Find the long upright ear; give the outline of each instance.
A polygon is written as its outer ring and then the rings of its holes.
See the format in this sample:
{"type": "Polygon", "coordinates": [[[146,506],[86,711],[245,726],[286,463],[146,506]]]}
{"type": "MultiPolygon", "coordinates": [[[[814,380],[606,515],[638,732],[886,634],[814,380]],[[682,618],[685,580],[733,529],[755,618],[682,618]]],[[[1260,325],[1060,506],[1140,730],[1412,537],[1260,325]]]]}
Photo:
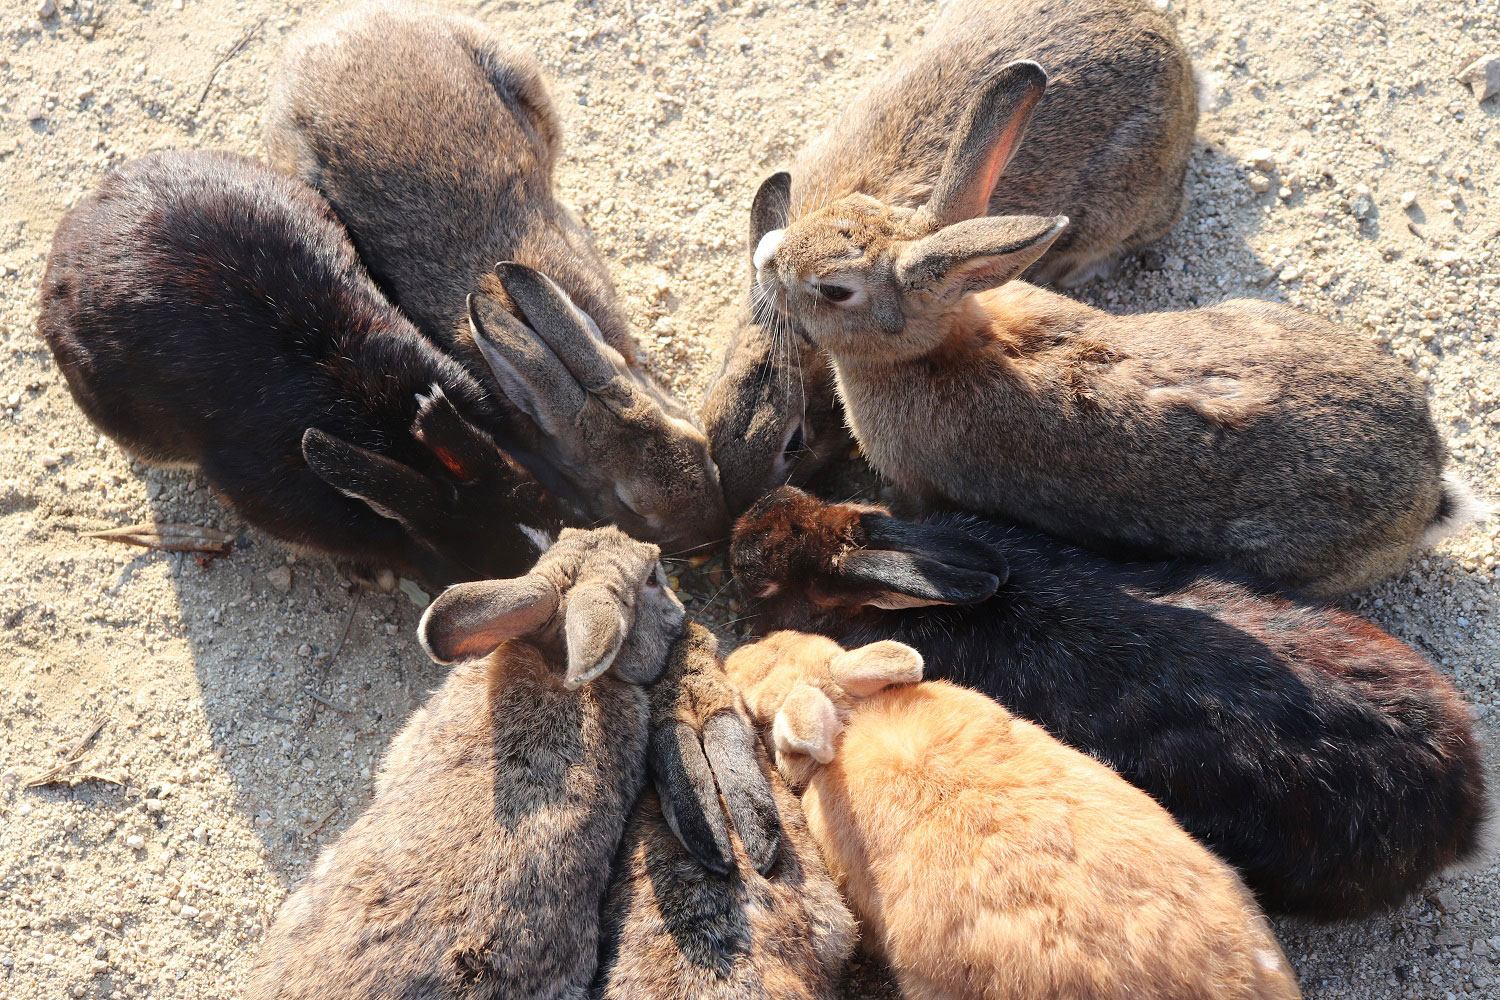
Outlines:
{"type": "Polygon", "coordinates": [[[816,688],[803,682],[793,687],[774,718],[772,732],[774,745],[779,753],[807,755],[819,763],[828,763],[834,757],[834,742],[838,732],[837,712],[828,696],[816,688]]]}
{"type": "Polygon", "coordinates": [[[940,176],[927,203],[919,211],[914,223],[930,231],[987,214],[990,199],[1003,170],[1014,154],[1047,88],[1047,75],[1040,65],[1031,61],[1016,61],[1003,66],[984,86],[965,112],[949,150],[940,176]]]}
{"type": "Polygon", "coordinates": [[[530,574],[521,578],[460,583],[443,592],[428,607],[421,618],[418,634],[420,643],[434,661],[445,664],[487,655],[505,641],[530,633],[547,622],[557,610],[559,598],[555,587],[542,576],[530,574]]]}
{"type": "Polygon", "coordinates": [[[604,585],[584,584],[573,589],[569,596],[565,620],[566,643],[568,660],[565,683],[568,688],[576,689],[598,677],[611,666],[625,639],[627,626],[618,601],[604,585]]]}
{"type": "Polygon", "coordinates": [[[770,174],[761,184],[752,200],[750,214],[749,246],[753,261],[762,241],[768,233],[785,228],[789,220],[791,175],[785,170],[770,174]]]}
{"type": "Polygon", "coordinates": [[[922,657],[915,649],[902,643],[890,640],[882,640],[844,652],[830,661],[831,678],[848,694],[857,698],[866,697],[893,685],[914,683],[921,680],[924,666],[922,657]]]}
{"type": "Polygon", "coordinates": [[[488,295],[470,295],[467,300],[470,330],[474,340],[507,399],[534,421],[549,438],[570,440],[574,433],[573,422],[587,401],[587,394],[547,346],[524,324],[488,295]]]}
{"type": "Polygon", "coordinates": [[[929,236],[904,244],[896,257],[894,274],[904,291],[931,295],[939,303],[947,303],[973,292],[1002,285],[1018,276],[1046,252],[1068,224],[1068,217],[1006,216],[970,219],[946,227],[929,236]]]}
{"type": "Polygon", "coordinates": [[[335,437],[315,428],[307,428],[302,439],[302,454],[310,469],[321,479],[346,496],[362,501],[379,515],[409,526],[421,523],[445,506],[444,491],[435,481],[398,462],[335,437]]]}

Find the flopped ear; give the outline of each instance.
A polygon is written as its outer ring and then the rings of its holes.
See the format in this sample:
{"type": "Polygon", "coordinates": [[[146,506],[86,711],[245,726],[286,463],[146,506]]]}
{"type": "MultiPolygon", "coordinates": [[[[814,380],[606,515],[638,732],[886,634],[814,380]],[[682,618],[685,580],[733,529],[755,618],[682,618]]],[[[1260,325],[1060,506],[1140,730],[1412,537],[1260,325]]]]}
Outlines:
{"type": "Polygon", "coordinates": [[[487,655],[505,641],[528,634],[546,623],[556,611],[559,599],[555,587],[542,576],[530,574],[519,578],[461,583],[446,590],[431,603],[422,616],[418,633],[420,643],[434,661],[445,664],[487,655]]]}
{"type": "Polygon", "coordinates": [[[779,854],[781,826],[779,812],[771,785],[760,765],[756,751],[756,738],[750,723],[736,712],[725,711],[714,715],[703,726],[703,744],[705,755],[712,768],[733,825],[752,863],[763,876],[769,873],[779,854]]]}
{"type": "Polygon", "coordinates": [[[906,292],[931,294],[940,303],[946,303],[976,291],[996,287],[1016,278],[1047,251],[1069,222],[1068,217],[1005,216],[972,219],[943,228],[930,236],[904,244],[897,254],[894,271],[897,280],[906,292]]]}
{"type": "Polygon", "coordinates": [[[307,428],[302,439],[302,454],[310,469],[321,479],[344,495],[363,502],[380,516],[395,520],[409,527],[422,523],[445,504],[443,490],[429,478],[396,461],[332,436],[315,428],[307,428]]]}
{"type": "Polygon", "coordinates": [[[433,382],[426,395],[417,394],[418,412],[412,427],[413,436],[434,456],[457,482],[468,483],[478,479],[482,473],[502,461],[498,446],[483,432],[460,413],[438,384],[433,382]]]}
{"type": "Polygon", "coordinates": [[[834,706],[826,694],[808,684],[799,683],[789,692],[785,701],[773,720],[773,742],[778,753],[807,755],[819,763],[829,763],[834,757],[834,743],[838,730],[837,716],[834,706]]]}
{"type": "Polygon", "coordinates": [[[862,604],[886,610],[899,610],[935,605],[965,605],[978,603],[992,597],[999,588],[999,578],[992,573],[952,566],[921,555],[899,551],[870,549],[857,551],[845,556],[840,565],[839,580],[853,599],[850,603],[862,604]]]}
{"type": "Polygon", "coordinates": [[[891,640],[883,640],[841,653],[830,662],[830,676],[843,690],[853,697],[861,699],[893,685],[915,683],[921,680],[924,666],[921,655],[910,646],[891,640]]]}
{"type": "Polygon", "coordinates": [[[986,215],[991,196],[1005,167],[1014,154],[1047,88],[1047,75],[1040,65],[1030,61],[1015,61],[1001,68],[983,87],[962,118],[934,190],[913,222],[929,231],[986,215]]]}
{"type": "Polygon", "coordinates": [[[749,247],[752,255],[752,262],[759,263],[758,249],[768,233],[784,229],[789,222],[791,177],[787,171],[778,171],[766,178],[759,187],[752,201],[750,215],[749,247]]]}
{"type": "Polygon", "coordinates": [[[552,353],[531,331],[490,296],[470,294],[467,300],[470,333],[506,398],[534,422],[551,439],[570,440],[573,435],[573,421],[588,399],[586,394],[552,353]]]}
{"type": "Polygon", "coordinates": [[[957,525],[903,520],[884,513],[870,512],[860,515],[859,524],[866,548],[898,550],[919,555],[953,568],[978,571],[995,576],[1000,584],[1005,583],[1010,573],[1008,562],[1001,550],[977,534],[957,525]]]}
{"type": "Polygon", "coordinates": [[[565,683],[569,689],[576,689],[598,677],[611,666],[623,643],[627,629],[618,601],[603,585],[585,585],[574,588],[569,597],[565,620],[566,645],[568,658],[565,683]]]}

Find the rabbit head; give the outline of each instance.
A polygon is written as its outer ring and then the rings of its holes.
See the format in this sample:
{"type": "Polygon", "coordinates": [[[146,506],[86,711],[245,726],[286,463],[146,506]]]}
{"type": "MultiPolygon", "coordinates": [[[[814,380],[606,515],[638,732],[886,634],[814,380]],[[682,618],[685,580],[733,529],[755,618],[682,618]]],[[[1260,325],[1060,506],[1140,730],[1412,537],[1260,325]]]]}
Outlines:
{"type": "Polygon", "coordinates": [[[596,323],[550,278],[526,266],[504,261],[495,268],[504,297],[483,291],[468,298],[469,331],[505,394],[540,431],[542,457],[568,480],[580,506],[592,516],[618,524],[631,534],[678,549],[722,539],[729,520],[706,436],[688,421],[668,411],[652,388],[603,338],[596,323]]]}
{"type": "MultiPolygon", "coordinates": [[[[752,283],[750,307],[739,317],[721,370],[707,390],[701,413],[729,511],[737,514],[778,484],[805,482],[845,446],[848,440],[826,357],[752,283]]],[[[750,248],[752,252],[767,232],[785,223],[788,192],[784,185],[763,185],[751,205],[750,248]]]]}
{"type": "Polygon", "coordinates": [[[825,503],[792,486],[771,492],[742,516],[736,524],[731,550],[731,568],[741,591],[775,621],[786,623],[802,618],[805,624],[818,614],[837,614],[864,607],[892,610],[943,604],[975,604],[992,598],[1009,575],[1003,554],[974,535],[954,527],[908,522],[893,517],[881,507],[825,503]]]}
{"type": "Polygon", "coordinates": [[[430,586],[440,587],[460,581],[513,575],[524,569],[574,515],[456,408],[436,382],[425,395],[417,395],[418,410],[410,434],[431,456],[432,475],[312,427],[304,432],[301,448],[308,466],[322,481],[402,526],[407,544],[409,569],[430,586]]]}
{"type": "Polygon", "coordinates": [[[445,664],[487,656],[510,639],[524,638],[547,651],[562,652],[565,663],[564,685],[576,689],[610,670],[619,680],[634,684],[651,683],[663,670],[669,650],[684,628],[684,607],[666,582],[657,546],[634,540],[613,526],[590,530],[566,529],[524,577],[461,583],[440,594],[422,615],[418,638],[434,661],[445,664]]]}
{"type": "MultiPolygon", "coordinates": [[[[755,292],[839,361],[897,361],[922,356],[941,344],[949,331],[945,319],[965,296],[1013,280],[1046,252],[1068,223],[1063,216],[985,216],[998,177],[1016,149],[1046,89],[1047,75],[1037,63],[1017,60],[1001,68],[983,88],[962,117],[930,196],[919,208],[892,207],[864,193],[849,194],[767,230],[757,238],[755,292]]],[[[790,190],[790,176],[782,171],[764,181],[760,195],[770,204],[786,203],[777,193],[790,190]]]]}
{"type": "Polygon", "coordinates": [[[803,785],[810,764],[825,764],[833,760],[836,740],[854,704],[893,685],[914,683],[922,679],[923,659],[915,649],[897,641],[883,640],[846,651],[830,638],[783,630],[737,650],[726,660],[726,671],[740,689],[751,718],[759,725],[782,773],[795,788],[803,785]]]}

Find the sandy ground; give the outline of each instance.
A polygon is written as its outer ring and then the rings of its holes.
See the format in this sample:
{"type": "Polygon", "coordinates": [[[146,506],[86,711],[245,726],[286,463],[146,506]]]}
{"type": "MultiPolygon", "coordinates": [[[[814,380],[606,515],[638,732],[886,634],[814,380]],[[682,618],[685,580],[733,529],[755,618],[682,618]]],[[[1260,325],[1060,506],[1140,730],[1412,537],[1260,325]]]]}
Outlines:
{"type": "MultiPolygon", "coordinates": [[[[324,563],[297,560],[226,515],[194,476],[138,468],[84,421],[34,330],[36,293],[55,220],[111,165],[158,147],[205,146],[259,153],[260,114],[282,35],[323,5],[191,0],[2,0],[0,21],[0,553],[0,994],[10,997],[233,997],[243,985],[263,929],[316,853],[363,808],[379,754],[399,723],[442,678],[413,642],[416,608],[403,596],[356,594],[324,563]],[[219,526],[240,536],[234,554],[210,565],[81,537],[82,532],[152,519],[219,526]],[[102,718],[103,728],[60,783],[28,790],[23,780],[55,763],[102,718]]],[[[1479,487],[1500,496],[1500,203],[1500,99],[1481,104],[1453,75],[1479,54],[1500,50],[1500,6],[1492,0],[1263,0],[1258,4],[1170,0],[1213,95],[1190,174],[1190,210],[1174,235],[1084,295],[1118,310],[1187,307],[1239,294],[1287,300],[1364,330],[1424,375],[1457,467],[1479,487]]],[[[599,236],[655,368],[692,400],[701,393],[740,295],[748,198],[759,178],[786,158],[919,31],[932,8],[914,0],[850,2],[525,2],[478,3],[477,15],[538,52],[569,130],[560,188],[599,236]]],[[[1443,879],[1396,914],[1338,928],[1278,924],[1308,997],[1500,997],[1500,871],[1492,865],[1443,879]]],[[[1432,656],[1470,698],[1492,744],[1498,736],[1496,526],[1455,538],[1355,605],[1432,656]]]]}

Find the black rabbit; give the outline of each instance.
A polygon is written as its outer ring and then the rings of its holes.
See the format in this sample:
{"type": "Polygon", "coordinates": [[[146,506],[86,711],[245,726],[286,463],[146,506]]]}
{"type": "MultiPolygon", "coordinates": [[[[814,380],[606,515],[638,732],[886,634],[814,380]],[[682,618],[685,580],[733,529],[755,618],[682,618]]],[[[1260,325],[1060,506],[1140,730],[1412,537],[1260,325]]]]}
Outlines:
{"type": "Polygon", "coordinates": [[[295,546],[331,554],[385,588],[404,574],[436,587],[462,580],[514,575],[526,569],[572,514],[504,452],[504,417],[469,372],[422,336],[376,289],[326,202],[307,186],[246,157],[223,152],[181,151],[153,154],[115,170],[59,224],[44,278],[39,326],[85,415],[130,453],[153,464],[196,466],[222,498],[255,526],[295,546]]]}
{"type": "Polygon", "coordinates": [[[968,515],[941,513],[919,523],[900,521],[878,507],[824,504],[796,488],[780,488],[754,506],[736,525],[732,556],[735,579],[763,612],[756,628],[819,631],[849,648],[891,638],[920,650],[930,676],[976,687],[1080,750],[1097,756],[1165,805],[1185,828],[1236,866],[1269,910],[1320,919],[1353,918],[1398,903],[1438,870],[1477,854],[1486,813],[1485,780],[1468,710],[1455,691],[1415,650],[1353,614],[1256,585],[1237,573],[1186,563],[1114,563],[1033,531],[968,515]]]}

